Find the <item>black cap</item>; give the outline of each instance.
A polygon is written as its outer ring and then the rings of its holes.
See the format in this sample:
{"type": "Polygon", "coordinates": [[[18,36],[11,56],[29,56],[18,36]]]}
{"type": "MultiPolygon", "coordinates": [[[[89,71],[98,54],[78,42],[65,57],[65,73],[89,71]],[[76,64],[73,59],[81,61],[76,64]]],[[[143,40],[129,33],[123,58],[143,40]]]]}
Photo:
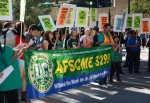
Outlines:
{"type": "Polygon", "coordinates": [[[132,30],[128,33],[132,34],[136,34],[136,31],[132,30]]]}

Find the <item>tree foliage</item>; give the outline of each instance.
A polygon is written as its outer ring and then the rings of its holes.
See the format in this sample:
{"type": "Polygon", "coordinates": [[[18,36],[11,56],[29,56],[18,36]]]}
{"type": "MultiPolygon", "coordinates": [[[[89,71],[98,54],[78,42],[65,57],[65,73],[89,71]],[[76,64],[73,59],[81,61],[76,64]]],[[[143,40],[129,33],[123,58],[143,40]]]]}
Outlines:
{"type": "Polygon", "coordinates": [[[131,4],[130,2],[131,8],[131,13],[143,13],[144,15],[144,17],[150,17],[150,0],[131,0],[131,4]]]}
{"type": "MultiPolygon", "coordinates": [[[[31,25],[32,24],[37,24],[39,23],[38,16],[41,15],[45,15],[49,14],[51,10],[51,6],[49,5],[44,5],[42,6],[39,4],[51,1],[49,0],[27,0],[25,18],[25,22],[27,26],[31,25]]],[[[13,0],[13,10],[14,20],[19,20],[20,12],[20,1],[22,0],[13,0]]]]}

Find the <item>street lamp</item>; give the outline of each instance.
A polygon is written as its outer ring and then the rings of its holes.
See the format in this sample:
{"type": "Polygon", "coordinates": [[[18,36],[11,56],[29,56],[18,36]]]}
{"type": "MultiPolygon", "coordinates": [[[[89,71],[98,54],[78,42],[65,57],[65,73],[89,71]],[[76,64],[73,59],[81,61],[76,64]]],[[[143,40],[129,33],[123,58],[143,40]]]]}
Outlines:
{"type": "Polygon", "coordinates": [[[93,4],[92,0],[91,2],[90,0],[90,6],[94,5],[93,4]]]}

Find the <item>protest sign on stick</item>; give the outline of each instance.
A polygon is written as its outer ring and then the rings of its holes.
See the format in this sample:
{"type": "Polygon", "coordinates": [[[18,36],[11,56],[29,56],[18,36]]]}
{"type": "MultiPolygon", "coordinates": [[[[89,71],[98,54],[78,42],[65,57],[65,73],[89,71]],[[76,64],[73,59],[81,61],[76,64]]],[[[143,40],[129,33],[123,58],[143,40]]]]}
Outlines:
{"type": "Polygon", "coordinates": [[[44,31],[45,31],[49,30],[53,32],[54,31],[56,30],[56,27],[51,16],[49,15],[44,15],[42,16],[38,16],[41,23],[44,29],[44,31]]]}
{"type": "Polygon", "coordinates": [[[132,16],[133,20],[132,27],[133,30],[141,30],[142,28],[142,16],[144,16],[140,13],[136,14],[133,14],[132,16]]]}
{"type": "Polygon", "coordinates": [[[91,24],[92,26],[96,26],[97,18],[97,9],[95,8],[90,8],[90,16],[91,24]]]}
{"type": "Polygon", "coordinates": [[[77,7],[76,15],[75,26],[78,27],[87,27],[88,25],[88,18],[89,8],[87,8],[77,7]]]}
{"type": "Polygon", "coordinates": [[[69,13],[68,14],[66,22],[65,27],[73,27],[74,26],[74,22],[76,9],[76,5],[70,5],[69,13]]]}
{"type": "Polygon", "coordinates": [[[108,23],[108,14],[99,14],[99,31],[103,31],[104,27],[105,24],[108,23]]]}
{"type": "Polygon", "coordinates": [[[132,20],[132,15],[131,14],[127,14],[125,17],[124,27],[127,28],[132,28],[132,25],[133,21],[132,23],[133,18],[132,20]]]}
{"type": "Polygon", "coordinates": [[[59,28],[64,28],[66,23],[67,17],[68,17],[69,9],[70,6],[66,5],[62,5],[60,8],[59,13],[57,18],[56,27],[59,28]]]}
{"type": "Polygon", "coordinates": [[[150,18],[142,18],[142,29],[141,33],[150,33],[150,18]]]}
{"type": "Polygon", "coordinates": [[[124,16],[120,15],[115,15],[114,26],[114,32],[125,32],[123,31],[122,30],[122,25],[123,19],[122,21],[123,18],[122,17],[124,16]]]}
{"type": "Polygon", "coordinates": [[[12,0],[0,0],[0,20],[9,20],[9,21],[13,20],[12,9],[12,0]]]}
{"type": "Polygon", "coordinates": [[[21,0],[21,1],[20,5],[21,3],[20,10],[20,21],[23,22],[24,22],[25,16],[25,12],[26,4],[26,0],[21,0]]]}

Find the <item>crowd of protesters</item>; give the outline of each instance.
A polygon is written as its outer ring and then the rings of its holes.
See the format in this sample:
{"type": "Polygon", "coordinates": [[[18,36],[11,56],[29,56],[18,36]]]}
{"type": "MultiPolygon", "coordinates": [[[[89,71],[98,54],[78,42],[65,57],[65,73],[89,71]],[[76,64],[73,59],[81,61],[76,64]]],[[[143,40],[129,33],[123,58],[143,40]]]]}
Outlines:
{"type": "MultiPolygon", "coordinates": [[[[60,30],[54,32],[50,31],[43,32],[43,31],[40,25],[37,25],[33,24],[27,29],[24,23],[18,22],[14,24],[10,22],[5,22],[3,26],[3,30],[0,30],[0,36],[1,34],[0,43],[1,43],[0,48],[0,79],[3,75],[2,71],[11,64],[7,62],[9,61],[13,61],[17,62],[17,60],[19,61],[18,66],[14,67],[16,71],[13,78],[17,78],[17,82],[13,81],[13,84],[11,81],[11,86],[16,85],[19,87],[13,90],[7,91],[2,91],[0,86],[0,103],[3,103],[3,101],[7,101],[7,103],[18,103],[18,88],[22,87],[21,98],[22,101],[27,101],[26,96],[26,81],[25,74],[24,53],[25,51],[46,50],[56,50],[71,49],[88,48],[107,45],[112,47],[111,64],[110,77],[101,78],[99,81],[99,85],[102,87],[107,88],[111,86],[108,82],[112,83],[114,82],[113,77],[115,73],[116,75],[116,81],[121,82],[120,74],[124,74],[122,71],[121,62],[122,64],[122,44],[125,43],[126,50],[127,52],[125,65],[123,66],[128,67],[129,74],[130,73],[140,73],[139,69],[140,63],[140,55],[141,39],[137,36],[137,32],[132,30],[125,31],[124,38],[123,37],[123,33],[122,35],[114,34],[112,30],[112,26],[110,24],[106,24],[104,25],[104,29],[102,32],[98,32],[96,28],[95,30],[95,34],[92,34],[91,29],[89,28],[85,28],[84,30],[80,31],[80,34],[77,33],[77,30],[73,29],[70,34],[65,35],[65,33],[60,32],[60,30]],[[8,53],[9,53],[11,54],[9,56],[8,53]],[[6,56],[7,53],[8,56],[6,56]],[[3,41],[4,38],[4,43],[3,41]]],[[[149,62],[148,68],[148,72],[150,72],[150,61],[149,62]]],[[[150,47],[150,39],[149,39],[147,44],[149,44],[146,46],[150,47]]],[[[10,85],[10,83],[9,83],[5,85],[10,85]]],[[[150,55],[149,54],[149,59],[150,59],[150,55]]],[[[143,45],[144,47],[144,42],[143,45]]]]}

